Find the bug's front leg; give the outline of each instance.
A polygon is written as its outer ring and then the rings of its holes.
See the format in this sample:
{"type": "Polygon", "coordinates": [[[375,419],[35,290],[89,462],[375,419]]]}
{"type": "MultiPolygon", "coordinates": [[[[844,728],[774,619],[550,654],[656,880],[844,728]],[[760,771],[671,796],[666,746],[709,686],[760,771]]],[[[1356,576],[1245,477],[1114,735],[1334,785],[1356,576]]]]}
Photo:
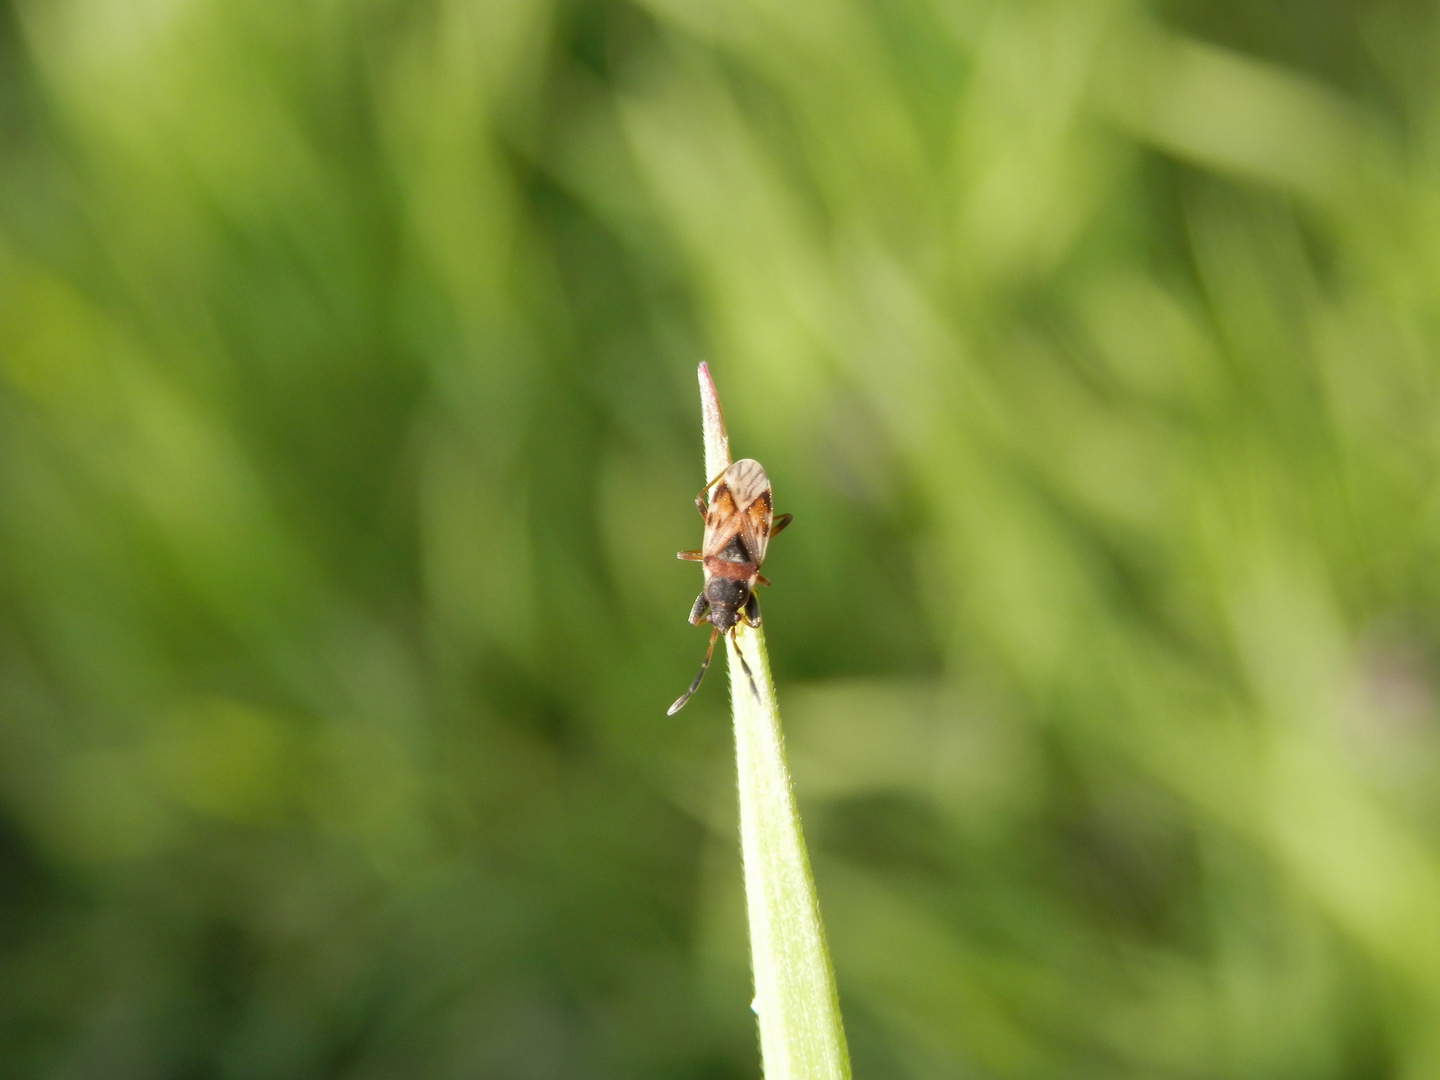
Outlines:
{"type": "Polygon", "coordinates": [[[697,597],[689,616],[689,622],[694,625],[699,625],[705,622],[710,605],[703,591],[697,597]]]}
{"type": "Polygon", "coordinates": [[[743,609],[743,618],[748,625],[753,628],[759,626],[761,622],[760,606],[757,593],[751,591],[743,609]]]}
{"type": "Polygon", "coordinates": [[[680,551],[676,553],[676,558],[680,560],[696,562],[701,562],[704,558],[703,552],[696,550],[689,550],[685,551],[680,551]]]}

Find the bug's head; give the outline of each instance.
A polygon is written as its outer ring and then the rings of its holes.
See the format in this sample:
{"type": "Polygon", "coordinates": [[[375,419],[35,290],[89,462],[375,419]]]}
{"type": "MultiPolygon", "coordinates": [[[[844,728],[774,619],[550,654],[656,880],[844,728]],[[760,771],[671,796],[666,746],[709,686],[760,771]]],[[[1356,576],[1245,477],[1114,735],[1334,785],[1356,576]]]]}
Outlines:
{"type": "Polygon", "coordinates": [[[704,595],[711,608],[710,621],[720,628],[722,633],[729,630],[738,619],[738,614],[748,600],[750,589],[745,581],[716,576],[710,579],[706,585],[704,595]]]}

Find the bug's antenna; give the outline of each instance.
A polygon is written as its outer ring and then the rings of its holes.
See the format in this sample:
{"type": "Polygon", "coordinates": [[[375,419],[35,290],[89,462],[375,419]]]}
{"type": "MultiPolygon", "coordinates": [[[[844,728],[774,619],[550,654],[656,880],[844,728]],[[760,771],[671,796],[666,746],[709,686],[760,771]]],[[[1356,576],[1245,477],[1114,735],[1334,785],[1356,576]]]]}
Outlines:
{"type": "Polygon", "coordinates": [[[667,711],[667,715],[673,715],[682,708],[699,687],[710,662],[719,630],[718,626],[712,629],[710,641],[699,671],[687,691],[674,702],[667,711]]]}
{"type": "Polygon", "coordinates": [[[762,701],[752,672],[748,665],[738,644],[738,640],[734,636],[733,631],[730,638],[735,647],[736,655],[749,682],[753,694],[757,702],[762,701]]]}

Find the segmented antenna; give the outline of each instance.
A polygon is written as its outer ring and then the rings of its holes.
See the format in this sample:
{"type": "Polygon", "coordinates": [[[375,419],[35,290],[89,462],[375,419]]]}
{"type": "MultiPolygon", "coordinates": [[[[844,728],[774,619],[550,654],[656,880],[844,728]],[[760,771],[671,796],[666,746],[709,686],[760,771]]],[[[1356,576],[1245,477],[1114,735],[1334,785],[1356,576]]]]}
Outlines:
{"type": "MultiPolygon", "coordinates": [[[[667,709],[667,715],[673,715],[683,707],[700,686],[713,654],[713,649],[720,630],[716,626],[712,630],[711,637],[701,667],[689,688],[667,709]]],[[[753,673],[745,659],[732,630],[731,639],[735,646],[736,653],[757,702],[761,699],[753,673]]]]}
{"type": "Polygon", "coordinates": [[[714,646],[719,630],[718,626],[713,628],[708,646],[700,669],[689,688],[670,707],[667,711],[667,715],[673,715],[681,709],[700,686],[701,682],[711,660],[714,646]]]}
{"type": "Polygon", "coordinates": [[[732,631],[731,640],[735,647],[737,657],[748,680],[748,682],[758,704],[761,700],[757,685],[752,672],[741,651],[738,642],[732,631]]]}

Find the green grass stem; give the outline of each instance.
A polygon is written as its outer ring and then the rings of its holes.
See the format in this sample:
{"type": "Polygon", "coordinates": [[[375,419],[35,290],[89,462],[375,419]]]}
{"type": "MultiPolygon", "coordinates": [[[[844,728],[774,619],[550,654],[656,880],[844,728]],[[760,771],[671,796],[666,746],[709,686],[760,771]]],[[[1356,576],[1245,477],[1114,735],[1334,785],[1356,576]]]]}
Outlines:
{"type": "MultiPolygon", "coordinates": [[[[849,1080],[850,1065],[835,983],[797,806],[785,757],[781,725],[762,627],[750,628],[741,622],[726,643],[736,744],[742,856],[755,992],[753,1007],[758,1019],[763,1071],[768,1080],[849,1080]],[[740,648],[754,676],[755,690],[734,652],[740,648]]],[[[722,410],[706,363],[699,366],[707,482],[731,464],[722,410]]]]}

